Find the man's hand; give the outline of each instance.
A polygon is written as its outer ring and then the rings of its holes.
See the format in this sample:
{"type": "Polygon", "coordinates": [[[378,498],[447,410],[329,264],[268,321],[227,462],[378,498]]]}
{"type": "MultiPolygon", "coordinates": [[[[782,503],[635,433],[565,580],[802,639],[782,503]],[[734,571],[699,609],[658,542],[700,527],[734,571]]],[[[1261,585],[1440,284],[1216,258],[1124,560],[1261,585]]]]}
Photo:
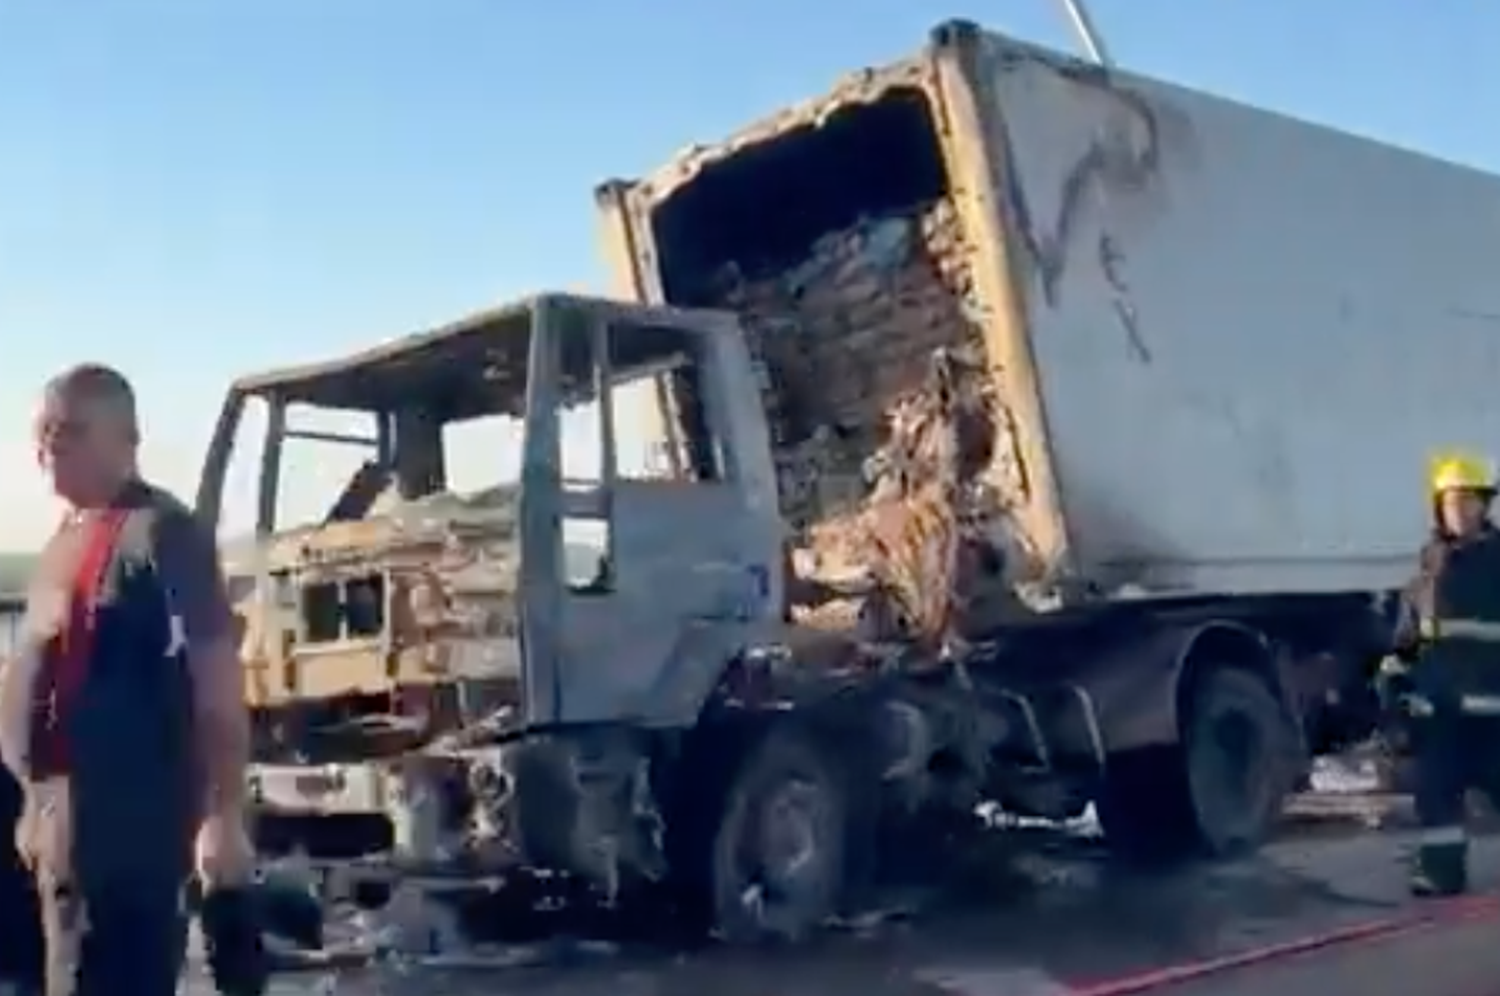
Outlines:
{"type": "Polygon", "coordinates": [[[241,811],[213,812],[200,826],[195,843],[195,865],[197,873],[206,890],[240,887],[251,881],[255,872],[255,854],[253,844],[245,827],[244,815],[241,811]]]}
{"type": "Polygon", "coordinates": [[[26,785],[22,811],[15,825],[14,842],[16,850],[24,864],[34,872],[44,871],[55,880],[68,881],[72,876],[72,842],[74,838],[71,787],[65,779],[51,779],[26,785]]]}

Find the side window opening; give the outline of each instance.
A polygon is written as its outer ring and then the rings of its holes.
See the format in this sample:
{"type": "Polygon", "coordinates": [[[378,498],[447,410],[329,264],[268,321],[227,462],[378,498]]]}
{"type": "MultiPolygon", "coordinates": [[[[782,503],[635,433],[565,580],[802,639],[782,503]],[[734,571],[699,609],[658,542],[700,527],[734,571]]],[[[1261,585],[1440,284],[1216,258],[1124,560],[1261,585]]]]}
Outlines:
{"type": "Polygon", "coordinates": [[[579,497],[593,495],[592,509],[586,513],[574,508],[560,521],[564,573],[568,590],[578,594],[604,593],[612,589],[612,532],[604,492],[608,455],[605,432],[604,404],[613,404],[613,385],[603,383],[599,371],[607,357],[596,355],[593,324],[575,320],[564,328],[560,345],[564,397],[569,400],[560,416],[561,460],[564,489],[579,497]]]}
{"type": "Polygon", "coordinates": [[[520,418],[503,414],[487,414],[475,418],[445,423],[441,430],[441,447],[446,467],[447,490],[459,496],[481,498],[486,494],[515,487],[520,478],[522,449],[524,441],[524,424],[520,418]]]}
{"type": "Polygon", "coordinates": [[[629,481],[719,482],[725,479],[723,443],[712,431],[703,400],[703,334],[681,329],[640,329],[615,326],[610,333],[611,364],[615,377],[611,395],[618,479],[629,481]],[[650,336],[650,346],[636,347],[631,338],[650,336]],[[650,357],[643,363],[642,352],[650,357]]]}

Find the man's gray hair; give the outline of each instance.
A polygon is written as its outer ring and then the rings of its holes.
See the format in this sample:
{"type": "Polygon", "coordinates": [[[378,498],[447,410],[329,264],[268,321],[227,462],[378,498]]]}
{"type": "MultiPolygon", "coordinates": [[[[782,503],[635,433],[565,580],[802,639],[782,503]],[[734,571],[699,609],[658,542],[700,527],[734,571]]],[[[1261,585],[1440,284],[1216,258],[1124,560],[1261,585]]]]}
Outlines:
{"type": "Polygon", "coordinates": [[[139,429],[135,393],[128,379],[117,369],[103,364],[85,363],[74,366],[52,378],[46,386],[45,397],[49,407],[79,402],[107,407],[131,433],[138,433],[139,429]]]}

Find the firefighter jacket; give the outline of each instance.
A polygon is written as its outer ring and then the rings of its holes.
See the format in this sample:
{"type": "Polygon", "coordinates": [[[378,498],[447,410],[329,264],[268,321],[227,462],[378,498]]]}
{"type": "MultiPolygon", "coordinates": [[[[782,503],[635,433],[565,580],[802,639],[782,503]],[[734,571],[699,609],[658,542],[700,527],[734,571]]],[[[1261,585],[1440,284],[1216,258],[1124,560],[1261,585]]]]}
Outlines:
{"type": "Polygon", "coordinates": [[[1396,653],[1413,664],[1411,675],[1417,694],[1432,711],[1500,716],[1500,532],[1490,526],[1470,540],[1435,539],[1423,549],[1421,571],[1405,593],[1396,639],[1396,653]]]}

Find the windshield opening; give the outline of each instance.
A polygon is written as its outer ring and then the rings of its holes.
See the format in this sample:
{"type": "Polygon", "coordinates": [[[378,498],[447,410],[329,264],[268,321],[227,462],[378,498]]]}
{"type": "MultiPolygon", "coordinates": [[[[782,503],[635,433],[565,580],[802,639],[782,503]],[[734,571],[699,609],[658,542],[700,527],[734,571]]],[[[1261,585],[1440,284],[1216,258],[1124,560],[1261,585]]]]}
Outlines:
{"type": "MultiPolygon", "coordinates": [[[[226,501],[219,521],[227,536],[243,536],[253,530],[282,533],[388,514],[401,504],[449,496],[467,504],[502,505],[513,499],[519,482],[526,434],[524,416],[530,328],[512,326],[503,333],[466,337],[297,380],[282,380],[246,396],[225,469],[226,501]]],[[[698,344],[692,334],[675,330],[612,325],[608,334],[612,376],[610,394],[617,478],[623,481],[708,480],[717,476],[713,452],[686,452],[699,434],[683,423],[696,385],[698,344]],[[667,453],[662,430],[665,423],[677,426],[668,436],[682,452],[667,453]]],[[[561,470],[569,487],[596,486],[605,478],[603,421],[589,374],[590,357],[577,336],[562,336],[561,470]]],[[[567,527],[567,546],[598,546],[602,540],[567,527]]]]}
{"type": "Polygon", "coordinates": [[[525,380],[531,336],[527,315],[519,313],[444,335],[441,340],[419,345],[384,347],[354,361],[308,368],[305,376],[269,379],[248,393],[225,473],[226,482],[247,479],[257,500],[220,520],[226,532],[283,532],[385,514],[396,505],[449,493],[472,494],[515,485],[524,438],[525,380]]]}
{"type": "Polygon", "coordinates": [[[285,428],[279,437],[280,467],[274,483],[276,488],[274,530],[282,532],[388,514],[400,505],[446,494],[466,501],[502,502],[518,483],[525,435],[522,417],[499,411],[445,420],[441,400],[414,395],[396,411],[360,411],[300,404],[287,406],[285,428]]]}

